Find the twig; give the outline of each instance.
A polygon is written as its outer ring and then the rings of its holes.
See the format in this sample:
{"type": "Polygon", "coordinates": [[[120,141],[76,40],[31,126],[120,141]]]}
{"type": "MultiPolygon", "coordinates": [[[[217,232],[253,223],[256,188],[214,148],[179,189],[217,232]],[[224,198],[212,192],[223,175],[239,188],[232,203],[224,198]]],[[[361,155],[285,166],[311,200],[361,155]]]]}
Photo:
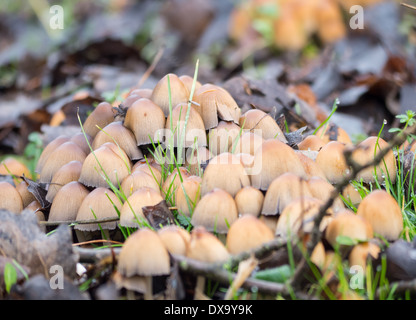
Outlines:
{"type": "Polygon", "coordinates": [[[416,7],[405,3],[401,3],[402,6],[415,10],[416,10],[416,7]]]}
{"type": "Polygon", "coordinates": [[[350,181],[354,179],[359,172],[369,167],[374,166],[380,163],[386,154],[387,155],[391,151],[393,147],[403,144],[408,136],[416,133],[416,126],[408,128],[394,137],[389,144],[385,148],[380,150],[372,160],[362,165],[359,164],[352,159],[353,152],[358,148],[348,148],[344,151],[344,155],[347,165],[349,165],[351,169],[345,178],[339,183],[335,187],[329,198],[320,208],[318,213],[314,219],[314,225],[311,233],[311,237],[307,245],[307,250],[305,256],[297,267],[290,283],[294,290],[298,290],[303,278],[309,267],[305,257],[310,257],[314,249],[321,239],[322,233],[320,230],[320,225],[328,210],[333,204],[335,200],[338,196],[349,183],[350,181]]]}
{"type": "Polygon", "coordinates": [[[75,246],[80,246],[88,244],[101,243],[109,243],[122,245],[123,243],[118,241],[110,240],[101,239],[98,239],[94,240],[87,241],[83,242],[75,243],[71,246],[77,247],[75,246]]]}

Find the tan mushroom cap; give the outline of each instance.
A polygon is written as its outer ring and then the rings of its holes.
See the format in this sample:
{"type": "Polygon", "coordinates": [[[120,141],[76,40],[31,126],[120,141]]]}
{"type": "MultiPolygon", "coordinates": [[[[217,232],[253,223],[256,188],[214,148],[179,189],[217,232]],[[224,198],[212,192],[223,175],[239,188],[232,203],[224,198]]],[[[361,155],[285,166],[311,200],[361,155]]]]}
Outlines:
{"type": "MultiPolygon", "coordinates": [[[[385,177],[389,176],[393,184],[396,179],[396,159],[394,155],[393,150],[391,150],[376,167],[372,166],[361,171],[357,174],[357,180],[363,179],[364,182],[368,183],[375,182],[374,174],[376,169],[377,176],[377,180],[379,183],[383,183],[385,177]]],[[[387,147],[388,147],[388,143],[384,140],[375,136],[371,136],[361,142],[357,145],[357,149],[352,153],[352,159],[361,165],[369,162],[373,160],[376,155],[382,150],[387,147]]]]}
{"type": "Polygon", "coordinates": [[[364,198],[359,205],[357,211],[357,215],[370,223],[373,229],[374,233],[380,235],[390,241],[393,241],[398,239],[403,229],[403,219],[402,212],[397,202],[390,194],[383,190],[374,190],[364,198]]]}
{"type": "Polygon", "coordinates": [[[109,124],[97,133],[92,143],[93,150],[95,150],[104,144],[109,142],[118,145],[127,155],[131,160],[138,160],[143,158],[143,155],[141,151],[137,146],[137,143],[134,135],[132,131],[124,126],[121,121],[117,121],[109,124]]]}
{"type": "Polygon", "coordinates": [[[132,104],[132,105],[127,111],[124,122],[124,125],[134,133],[138,147],[139,146],[163,141],[163,131],[165,127],[166,120],[162,109],[156,104],[149,99],[141,98],[132,104]]]}
{"type": "Polygon", "coordinates": [[[89,190],[84,186],[80,183],[76,181],[72,181],[62,186],[56,194],[52,203],[50,210],[48,221],[71,221],[77,218],[78,211],[84,198],[89,194],[89,190]]]}
{"type": "Polygon", "coordinates": [[[73,142],[79,146],[84,152],[85,154],[89,154],[91,150],[90,149],[90,145],[92,144],[93,140],[90,136],[85,133],[85,136],[83,132],[80,132],[71,137],[69,141],[73,142]]]}
{"type": "Polygon", "coordinates": [[[373,230],[370,224],[362,218],[349,210],[344,210],[337,214],[329,223],[327,227],[325,232],[325,236],[329,243],[335,248],[337,244],[337,236],[345,236],[358,241],[367,241],[373,237],[373,230]]]}
{"type": "Polygon", "coordinates": [[[144,171],[135,171],[130,174],[121,182],[120,191],[122,191],[127,198],[139,189],[143,187],[148,187],[154,190],[160,194],[159,184],[158,183],[153,176],[148,173],[144,171]]]}
{"type": "Polygon", "coordinates": [[[0,162],[0,175],[13,175],[17,177],[23,176],[30,177],[31,173],[27,166],[20,161],[12,157],[6,157],[5,159],[0,162]]]}
{"type": "Polygon", "coordinates": [[[29,186],[27,182],[23,180],[15,187],[16,189],[19,193],[22,199],[23,204],[23,208],[25,208],[31,203],[36,200],[35,196],[28,190],[28,186],[29,186]]]}
{"type": "Polygon", "coordinates": [[[344,189],[342,193],[343,196],[346,200],[352,202],[350,203],[356,207],[361,203],[362,199],[360,194],[358,190],[354,185],[350,184],[348,184],[344,189]]]}
{"type": "Polygon", "coordinates": [[[84,130],[87,135],[94,139],[96,135],[100,130],[98,127],[103,128],[113,121],[116,114],[112,107],[110,103],[106,102],[102,102],[96,106],[92,113],[88,116],[83,125],[84,130]]]}
{"type": "Polygon", "coordinates": [[[355,245],[353,249],[351,251],[348,258],[350,267],[355,266],[361,266],[365,271],[366,269],[367,263],[367,259],[370,257],[374,259],[377,259],[381,251],[380,247],[376,244],[372,242],[365,242],[367,243],[362,243],[355,245]]]}
{"type": "Polygon", "coordinates": [[[247,186],[239,190],[235,196],[235,200],[237,207],[239,215],[248,215],[259,216],[261,212],[263,206],[264,196],[262,192],[255,188],[251,186],[247,186]]]}
{"type": "Polygon", "coordinates": [[[303,141],[301,141],[298,145],[299,150],[307,150],[318,151],[326,144],[319,136],[315,135],[310,135],[306,137],[305,137],[303,141]]]}
{"type": "Polygon", "coordinates": [[[132,173],[137,172],[144,172],[153,177],[156,182],[161,186],[162,182],[162,176],[160,168],[158,166],[152,165],[152,163],[146,164],[148,163],[141,163],[137,162],[132,168],[132,173]]]}
{"type": "MultiPolygon", "coordinates": [[[[192,77],[188,75],[180,75],[179,78],[188,90],[189,94],[191,92],[194,80],[193,77],[192,77]]],[[[197,79],[195,82],[195,87],[194,89],[195,91],[199,89],[202,85],[197,79]]]]}
{"type": "Polygon", "coordinates": [[[236,156],[227,152],[226,153],[222,153],[212,158],[209,162],[203,174],[201,186],[201,195],[203,196],[210,192],[216,188],[219,188],[229,193],[233,198],[241,188],[250,185],[250,179],[244,167],[236,156]]]}
{"type": "Polygon", "coordinates": [[[254,156],[250,155],[252,154],[244,153],[236,153],[235,156],[240,162],[243,166],[247,175],[249,176],[251,182],[251,175],[254,174],[258,173],[258,168],[255,168],[254,165],[254,156]]]}
{"type": "Polygon", "coordinates": [[[235,154],[242,153],[246,153],[254,156],[254,155],[258,148],[262,145],[265,140],[259,135],[253,132],[249,131],[244,131],[241,136],[237,136],[233,142],[231,146],[229,151],[232,152],[233,147],[234,148],[234,152],[235,154]]]}
{"type": "Polygon", "coordinates": [[[217,155],[224,152],[232,152],[232,143],[241,132],[241,128],[235,123],[231,121],[220,121],[216,127],[210,129],[208,133],[209,149],[213,155],[217,155]]]}
{"type": "Polygon", "coordinates": [[[17,214],[21,213],[23,209],[23,201],[19,193],[14,186],[7,182],[2,181],[4,182],[0,182],[0,209],[4,209],[17,214]]]}
{"type": "Polygon", "coordinates": [[[231,224],[226,240],[226,247],[231,254],[236,254],[256,248],[267,242],[268,242],[274,239],[274,234],[266,224],[256,217],[250,215],[246,215],[239,218],[233,223],[231,224]]]}
{"type": "Polygon", "coordinates": [[[47,201],[52,202],[54,198],[57,193],[63,186],[72,181],[78,181],[81,173],[82,167],[82,163],[79,161],[71,161],[63,166],[55,173],[49,186],[46,198],[47,201]]]}
{"type": "MultiPolygon", "coordinates": [[[[115,207],[120,211],[121,207],[121,203],[115,194],[110,189],[104,188],[96,188],[87,195],[82,202],[77,214],[76,220],[90,220],[110,218],[119,218],[115,207]]],[[[116,229],[117,225],[117,221],[112,221],[108,222],[103,222],[98,225],[98,223],[84,224],[78,224],[73,227],[77,230],[86,231],[96,231],[101,229],[116,229]]]]}
{"type": "Polygon", "coordinates": [[[79,146],[72,142],[66,142],[56,148],[50,155],[44,165],[40,173],[39,181],[43,183],[50,183],[53,177],[60,168],[66,164],[72,161],[78,161],[83,163],[87,156],[82,150],[79,146]]]}
{"type": "Polygon", "coordinates": [[[54,139],[49,143],[46,145],[39,158],[38,161],[35,172],[40,173],[49,157],[55,149],[64,143],[70,141],[70,138],[66,136],[62,135],[54,139]]]}
{"type": "Polygon", "coordinates": [[[238,217],[238,213],[236,204],[232,196],[227,192],[221,189],[215,188],[214,190],[204,195],[196,205],[191,221],[193,226],[203,226],[208,232],[216,232],[222,234],[228,233],[228,225],[231,225],[238,217]]]}
{"type": "Polygon", "coordinates": [[[190,233],[184,229],[178,226],[174,225],[165,226],[157,231],[160,238],[169,252],[172,254],[182,255],[185,256],[187,252],[187,248],[189,245],[191,237],[190,233]]]}
{"type": "Polygon", "coordinates": [[[85,185],[91,187],[108,187],[108,183],[105,176],[107,176],[110,182],[115,186],[122,182],[130,173],[131,167],[131,162],[130,160],[124,151],[113,143],[109,142],[104,144],[93,152],[89,154],[83,163],[79,181],[85,185]]]}
{"type": "Polygon", "coordinates": [[[346,145],[348,145],[352,144],[352,143],[351,139],[346,131],[333,123],[328,123],[330,124],[322,126],[318,131],[317,131],[315,135],[319,138],[326,144],[332,141],[337,141],[346,145]]]}
{"type": "Polygon", "coordinates": [[[125,277],[142,276],[156,276],[169,274],[170,270],[170,260],[168,251],[165,247],[157,232],[146,228],[140,229],[131,234],[124,243],[118,258],[118,263],[117,267],[120,274],[125,277]]]}
{"type": "Polygon", "coordinates": [[[191,237],[188,248],[187,252],[187,256],[190,258],[201,261],[211,263],[225,261],[229,258],[229,253],[224,245],[216,236],[209,232],[203,227],[195,227],[191,233],[191,237]]]}
{"type": "Polygon", "coordinates": [[[141,187],[130,196],[128,197],[126,201],[123,205],[120,212],[120,225],[127,227],[138,227],[147,220],[143,212],[142,208],[146,206],[154,206],[164,200],[158,191],[148,187],[141,187]]]}
{"type": "MultiPolygon", "coordinates": [[[[314,223],[314,218],[319,211],[320,207],[323,203],[322,201],[314,198],[307,197],[303,197],[293,201],[284,209],[279,218],[276,226],[276,230],[275,234],[281,236],[295,235],[302,231],[308,234],[312,230],[314,223]]],[[[323,231],[333,217],[330,211],[327,216],[325,216],[320,225],[320,230],[323,231]]]]}
{"type": "Polygon", "coordinates": [[[185,178],[182,184],[176,191],[176,206],[181,214],[185,215],[190,217],[193,210],[199,201],[201,197],[201,185],[202,179],[198,176],[190,176],[185,178]]]}
{"type": "Polygon", "coordinates": [[[166,141],[166,143],[173,143],[174,148],[180,145],[187,148],[195,145],[200,146],[207,146],[207,139],[205,131],[204,123],[199,113],[191,105],[188,116],[188,103],[181,103],[173,108],[171,115],[168,115],[165,126],[172,138],[166,141]],[[171,121],[173,126],[171,129],[171,121]]]}
{"type": "Polygon", "coordinates": [[[319,152],[316,158],[315,162],[321,169],[324,173],[328,181],[333,184],[336,184],[343,180],[345,176],[349,173],[350,169],[346,163],[344,155],[345,146],[343,143],[336,141],[331,141],[324,146],[319,152]]]}
{"type": "Polygon", "coordinates": [[[172,73],[169,73],[159,80],[154,88],[150,99],[157,105],[161,108],[166,118],[169,114],[169,101],[168,78],[169,78],[170,89],[171,99],[171,104],[172,108],[181,103],[186,103],[189,98],[189,93],[184,83],[180,80],[178,76],[172,73]]]}
{"type": "Polygon", "coordinates": [[[261,190],[267,190],[273,180],[283,174],[289,172],[296,174],[301,177],[306,178],[306,175],[301,162],[294,150],[282,142],[276,139],[269,139],[264,142],[261,147],[255,152],[254,159],[253,170],[257,171],[256,174],[251,174],[251,182],[254,187],[261,190]]]}
{"type": "Polygon", "coordinates": [[[202,175],[203,169],[200,164],[204,164],[214,156],[212,154],[207,147],[199,147],[197,148],[188,148],[187,150],[185,164],[191,174],[196,175],[202,175]]]}
{"type": "Polygon", "coordinates": [[[196,91],[193,100],[200,105],[200,111],[206,130],[216,127],[218,124],[218,118],[225,121],[232,121],[238,124],[241,113],[241,110],[229,92],[218,86],[211,84],[204,84],[196,91]]]}
{"type": "Polygon", "coordinates": [[[317,163],[306,154],[301,151],[295,151],[301,162],[303,166],[305,173],[308,178],[319,177],[326,180],[326,177],[323,171],[317,164],[317,163]]]}
{"type": "Polygon", "coordinates": [[[257,109],[253,109],[247,111],[243,114],[239,120],[239,124],[244,130],[248,130],[253,131],[264,139],[266,140],[271,139],[276,139],[284,143],[287,143],[287,140],[279,126],[273,118],[268,114],[261,110],[257,109]]]}
{"type": "Polygon", "coordinates": [[[309,188],[308,182],[297,175],[290,172],[287,172],[274,179],[270,185],[266,193],[264,200],[262,211],[262,215],[276,215],[281,214],[286,207],[294,200],[300,197],[312,197],[312,194],[309,188]]]}
{"type": "MultiPolygon", "coordinates": [[[[312,197],[316,198],[325,202],[330,198],[332,193],[336,188],[325,179],[318,177],[313,177],[307,181],[312,197]]],[[[344,201],[338,196],[334,201],[332,208],[335,213],[341,210],[345,209],[344,201]]]]}
{"type": "Polygon", "coordinates": [[[135,95],[140,97],[141,98],[145,98],[150,99],[153,90],[149,88],[137,88],[139,89],[134,89],[129,92],[129,96],[131,95],[135,95]]]}
{"type": "Polygon", "coordinates": [[[162,194],[167,202],[173,204],[176,202],[175,198],[177,190],[179,189],[183,180],[191,175],[187,169],[183,167],[178,167],[173,170],[167,177],[164,182],[162,186],[162,194]]]}

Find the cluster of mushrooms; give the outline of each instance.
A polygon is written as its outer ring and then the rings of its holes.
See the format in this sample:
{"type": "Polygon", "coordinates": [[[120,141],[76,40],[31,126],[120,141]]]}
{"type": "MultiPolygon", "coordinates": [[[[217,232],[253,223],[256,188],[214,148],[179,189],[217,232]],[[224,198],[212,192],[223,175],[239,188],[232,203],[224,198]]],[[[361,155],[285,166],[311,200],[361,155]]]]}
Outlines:
{"type": "MultiPolygon", "coordinates": [[[[243,113],[231,95],[218,85],[195,83],[191,77],[168,74],[160,80],[153,89],[134,89],[129,92],[118,111],[106,102],[99,103],[83,124],[83,130],[74,136],[59,136],[46,146],[37,165],[38,181],[49,186],[45,197],[51,204],[48,221],[79,221],[115,219],[107,222],[74,224],[78,242],[105,233],[108,238],[115,237],[119,227],[137,228],[125,241],[118,259],[117,282],[119,286],[143,293],[146,298],[152,298],[151,280],[153,276],[167,275],[170,271],[170,255],[182,255],[208,263],[224,261],[230,256],[256,248],[278,237],[289,237],[310,232],[313,226],[313,218],[334,189],[334,185],[341,181],[350,170],[342,152],[353,144],[347,133],[339,127],[324,126],[314,135],[309,135],[294,148],[288,145],[285,135],[272,117],[261,110],[253,109],[243,113]],[[155,230],[147,227],[142,208],[159,204],[164,200],[175,213],[188,219],[193,228],[183,229],[179,223],[155,230]],[[169,160],[166,150],[178,150],[181,145],[186,154],[179,166],[167,174],[167,164],[162,162],[169,160]],[[112,192],[109,182],[125,195],[125,201],[112,192]],[[191,101],[190,94],[193,83],[195,91],[191,101]]],[[[368,254],[376,259],[380,249],[374,235],[393,241],[399,238],[403,230],[403,219],[401,209],[393,197],[383,190],[373,191],[363,199],[353,185],[349,185],[342,195],[358,208],[356,213],[348,209],[341,198],[337,198],[320,225],[326,242],[335,249],[338,236],[346,236],[359,241],[348,253],[349,264],[365,267],[368,254]]],[[[28,206],[35,206],[33,197],[27,190],[25,181],[15,187],[6,182],[0,183],[1,203],[8,209],[17,213],[28,206]]],[[[396,159],[392,151],[386,155],[380,164],[362,171],[356,178],[369,185],[377,180],[381,185],[387,173],[394,183],[396,175],[396,159]]],[[[388,144],[381,138],[369,137],[358,145],[352,156],[357,163],[364,164],[388,144]]],[[[313,252],[312,261],[324,271],[335,256],[332,250],[320,242],[313,252]]]]}

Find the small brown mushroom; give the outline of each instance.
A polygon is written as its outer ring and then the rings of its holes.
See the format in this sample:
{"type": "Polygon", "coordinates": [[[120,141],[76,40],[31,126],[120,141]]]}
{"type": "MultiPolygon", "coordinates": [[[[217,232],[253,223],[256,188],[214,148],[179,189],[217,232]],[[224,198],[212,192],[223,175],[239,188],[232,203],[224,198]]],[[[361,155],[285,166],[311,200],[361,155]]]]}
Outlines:
{"type": "Polygon", "coordinates": [[[21,197],[19,193],[13,185],[7,182],[2,181],[4,182],[0,182],[0,209],[4,209],[17,214],[20,214],[23,209],[23,202],[21,197]]]}
{"type": "Polygon", "coordinates": [[[94,139],[96,135],[100,130],[99,128],[103,128],[113,121],[116,114],[112,107],[110,103],[106,102],[102,102],[97,105],[91,114],[88,116],[83,125],[84,130],[87,135],[94,139]]]}
{"type": "Polygon", "coordinates": [[[359,205],[357,211],[357,215],[370,223],[375,234],[383,237],[390,241],[393,241],[398,239],[403,229],[403,218],[402,211],[394,198],[390,194],[383,190],[374,190],[364,198],[359,205]]]}
{"type": "Polygon", "coordinates": [[[237,207],[233,198],[230,194],[223,190],[216,188],[203,196],[197,204],[193,213],[191,221],[192,225],[197,226],[203,226],[207,231],[214,232],[221,234],[226,234],[228,231],[228,225],[231,225],[238,217],[237,207]]]}
{"type": "Polygon", "coordinates": [[[261,212],[263,206],[264,196],[262,192],[255,188],[251,186],[247,186],[239,190],[235,196],[235,200],[237,207],[239,215],[243,216],[244,215],[248,215],[259,216],[261,212]]]}
{"type": "Polygon", "coordinates": [[[46,196],[46,200],[52,203],[56,194],[60,189],[63,186],[72,181],[78,181],[81,173],[82,167],[82,163],[79,161],[71,161],[63,166],[55,173],[49,186],[48,191],[46,196]]]}
{"type": "Polygon", "coordinates": [[[277,123],[270,115],[259,109],[252,109],[247,111],[243,114],[239,120],[240,126],[245,130],[249,130],[261,136],[264,140],[272,139],[276,139],[284,143],[287,143],[287,139],[277,123]]]}

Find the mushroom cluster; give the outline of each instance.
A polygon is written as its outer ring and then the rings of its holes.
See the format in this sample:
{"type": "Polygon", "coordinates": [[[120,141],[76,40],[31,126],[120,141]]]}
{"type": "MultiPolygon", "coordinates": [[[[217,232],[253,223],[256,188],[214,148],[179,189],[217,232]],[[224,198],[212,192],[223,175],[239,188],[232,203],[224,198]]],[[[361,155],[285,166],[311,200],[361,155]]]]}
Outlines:
{"type": "MultiPolygon", "coordinates": [[[[89,221],[74,226],[80,241],[92,232],[105,232],[110,239],[119,228],[138,228],[126,241],[119,258],[118,282],[120,286],[143,292],[148,299],[152,297],[150,277],[169,274],[169,253],[183,255],[206,262],[224,261],[230,255],[253,249],[275,238],[308,234],[321,205],[330,197],[336,183],[342,180],[350,170],[342,152],[352,144],[347,134],[341,129],[330,135],[324,129],[306,137],[297,147],[289,146],[286,136],[271,116],[260,110],[250,110],[243,113],[231,95],[224,89],[216,85],[193,82],[191,77],[168,74],[161,79],[153,89],[135,89],[126,94],[119,110],[106,102],[100,103],[83,123],[81,132],[75,137],[59,136],[46,146],[36,168],[40,181],[48,186],[47,200],[52,203],[48,221],[89,221]],[[189,232],[177,225],[150,232],[148,219],[141,208],[156,205],[165,200],[177,217],[181,216],[193,229],[189,232]],[[194,96],[190,96],[194,84],[194,96]]],[[[320,225],[329,244],[335,248],[338,236],[347,236],[359,240],[361,257],[363,251],[374,254],[373,244],[365,246],[377,234],[391,241],[399,237],[403,228],[402,210],[386,191],[374,191],[362,200],[353,188],[343,195],[358,205],[357,215],[347,209],[341,197],[336,199],[320,225]]],[[[389,152],[379,166],[361,172],[359,178],[365,183],[381,182],[387,173],[393,180],[396,175],[396,158],[389,152]]],[[[371,137],[359,144],[353,154],[354,162],[365,163],[387,144],[382,138],[371,137]]],[[[0,197],[25,199],[25,186],[12,187],[6,183],[0,183],[0,197]]],[[[18,212],[31,201],[22,199],[16,206],[9,206],[10,210],[18,212]]],[[[356,261],[352,252],[351,260],[356,261]]]]}

